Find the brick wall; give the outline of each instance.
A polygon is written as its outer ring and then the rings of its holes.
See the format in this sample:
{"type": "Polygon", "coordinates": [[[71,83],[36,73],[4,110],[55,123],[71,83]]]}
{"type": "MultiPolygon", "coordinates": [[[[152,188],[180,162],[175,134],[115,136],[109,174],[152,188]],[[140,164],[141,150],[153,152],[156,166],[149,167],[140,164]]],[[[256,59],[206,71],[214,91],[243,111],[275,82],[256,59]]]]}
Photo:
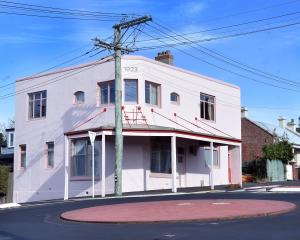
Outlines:
{"type": "Polygon", "coordinates": [[[242,118],[241,120],[242,146],[242,158],[243,162],[248,162],[254,160],[258,157],[262,157],[263,153],[262,149],[265,145],[272,144],[273,142],[273,136],[269,133],[252,122],[250,121],[246,118],[242,118]]]}

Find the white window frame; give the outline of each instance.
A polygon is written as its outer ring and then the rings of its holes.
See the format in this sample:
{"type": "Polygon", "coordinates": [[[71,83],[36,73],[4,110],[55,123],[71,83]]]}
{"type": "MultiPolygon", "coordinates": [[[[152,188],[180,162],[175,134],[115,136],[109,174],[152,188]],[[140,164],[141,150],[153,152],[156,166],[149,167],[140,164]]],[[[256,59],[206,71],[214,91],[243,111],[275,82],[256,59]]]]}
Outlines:
{"type": "Polygon", "coordinates": [[[44,90],[36,92],[28,93],[28,119],[30,120],[46,118],[47,114],[47,91],[45,90],[44,90]],[[40,100],[39,98],[40,104],[40,116],[36,117],[35,114],[35,105],[36,95],[37,95],[40,94],[40,100]],[[43,100],[45,100],[45,116],[43,116],[42,112],[43,104],[43,100]],[[30,98],[31,94],[33,97],[33,99],[31,101],[30,98]],[[45,97],[43,97],[43,93],[45,93],[45,97]],[[31,103],[33,103],[32,106],[32,110],[31,107],[31,103]]]}
{"type": "Polygon", "coordinates": [[[99,89],[99,105],[103,106],[104,105],[113,105],[115,104],[115,100],[114,98],[112,103],[110,100],[111,96],[110,97],[111,93],[111,86],[112,82],[115,82],[115,80],[110,80],[101,82],[98,83],[99,89]],[[102,88],[103,84],[107,84],[106,83],[108,84],[108,90],[107,99],[107,103],[103,103],[101,102],[102,94],[101,96],[102,88]]]}
{"type": "Polygon", "coordinates": [[[54,168],[55,150],[55,146],[53,141],[51,142],[46,142],[46,168],[50,169],[54,168]],[[50,151],[53,153],[53,159],[51,164],[50,162],[49,155],[50,151]],[[48,147],[51,145],[53,146],[52,150],[48,147]]]}
{"type": "Polygon", "coordinates": [[[26,144],[21,144],[20,146],[19,144],[19,149],[20,153],[19,158],[20,156],[20,169],[24,169],[26,168],[27,156],[27,149],[26,144]],[[25,158],[23,162],[22,160],[22,157],[24,153],[25,154],[25,158]],[[22,150],[22,148],[25,148],[25,150],[22,150]]]}
{"type": "Polygon", "coordinates": [[[179,105],[180,103],[180,95],[178,93],[174,92],[173,91],[170,95],[170,102],[174,104],[179,105]],[[176,96],[176,101],[174,101],[172,100],[172,96],[176,95],[174,96],[176,96]]]}
{"type": "Polygon", "coordinates": [[[73,104],[76,105],[84,104],[85,100],[85,92],[83,91],[77,91],[74,93],[73,104]],[[83,94],[83,100],[82,101],[78,101],[78,94],[83,94]]]}
{"type": "Polygon", "coordinates": [[[14,132],[8,132],[7,147],[9,148],[13,148],[14,146],[15,139],[14,136],[14,132]],[[11,144],[11,139],[13,135],[13,140],[11,144]]]}
{"type": "Polygon", "coordinates": [[[156,82],[147,81],[146,79],[145,84],[145,104],[147,104],[153,106],[161,107],[161,84],[155,83],[156,82]],[[151,92],[151,87],[152,85],[157,87],[157,104],[152,103],[151,101],[152,97],[151,92]],[[150,85],[149,90],[149,101],[150,101],[148,104],[146,101],[146,86],[147,82],[150,85]]]}
{"type": "MultiPolygon", "coordinates": [[[[215,160],[214,158],[213,164],[213,168],[218,169],[220,168],[220,149],[217,147],[212,150],[218,154],[216,154],[217,158],[217,164],[215,164],[215,160]]],[[[205,159],[205,164],[206,168],[209,168],[210,162],[212,160],[208,159],[209,160],[205,159]],[[209,165],[207,164],[209,161],[209,165]]],[[[204,152],[206,151],[209,151],[210,154],[210,147],[204,147],[203,150],[204,148],[204,152]]],[[[206,156],[206,154],[204,153],[204,156],[206,156]]],[[[209,154],[208,154],[209,156],[211,155],[209,154]]]]}
{"type": "Polygon", "coordinates": [[[216,120],[216,97],[212,95],[201,92],[200,95],[200,119],[202,119],[208,121],[215,122],[216,120]],[[205,113],[206,111],[206,105],[213,106],[213,116],[212,120],[209,116],[207,117],[205,113]],[[213,101],[211,102],[205,101],[201,99],[202,95],[213,99],[213,101]],[[201,116],[202,107],[202,103],[203,103],[204,109],[203,108],[204,117],[201,116]]]}
{"type": "Polygon", "coordinates": [[[131,79],[127,78],[129,79],[124,79],[124,102],[131,104],[138,104],[139,100],[139,88],[138,90],[139,86],[138,79],[131,79]],[[136,100],[134,101],[127,101],[126,98],[126,81],[135,81],[136,83],[136,100]]]}
{"type": "Polygon", "coordinates": [[[153,176],[166,175],[164,176],[173,174],[172,173],[171,160],[171,141],[170,143],[167,139],[161,138],[163,139],[153,139],[151,140],[150,159],[150,172],[152,175],[153,176]],[[167,167],[169,164],[169,170],[165,169],[167,171],[160,171],[162,168],[161,164],[163,163],[166,164],[167,167]],[[168,159],[164,159],[164,160],[161,159],[163,150],[164,151],[167,152],[168,159]],[[152,157],[154,157],[152,155],[154,152],[159,154],[157,159],[153,159],[152,157]],[[158,171],[153,170],[152,168],[154,165],[154,168],[158,168],[158,171]],[[156,149],[154,149],[154,147],[159,147],[156,149]],[[158,167],[156,167],[156,165],[157,163],[158,167]],[[167,148],[169,148],[168,151],[167,150],[167,148]]]}
{"type": "MultiPolygon", "coordinates": [[[[76,139],[72,139],[71,144],[71,151],[70,166],[71,170],[70,175],[70,180],[74,181],[81,180],[85,181],[86,180],[91,180],[92,178],[92,172],[91,168],[92,160],[92,153],[90,140],[87,138],[80,138],[76,139]],[[75,162],[74,164],[74,162],[78,156],[84,157],[85,171],[86,174],[81,175],[77,175],[75,174],[77,170],[74,170],[75,166],[77,167],[75,162]],[[77,140],[83,141],[85,146],[84,153],[85,154],[76,154],[75,156],[75,141],[79,141],[77,140]]],[[[95,142],[95,179],[99,180],[100,176],[98,175],[100,175],[99,171],[100,165],[99,158],[100,160],[100,155],[97,155],[97,145],[99,148],[99,152],[100,154],[100,149],[101,141],[97,140],[95,142]]]]}

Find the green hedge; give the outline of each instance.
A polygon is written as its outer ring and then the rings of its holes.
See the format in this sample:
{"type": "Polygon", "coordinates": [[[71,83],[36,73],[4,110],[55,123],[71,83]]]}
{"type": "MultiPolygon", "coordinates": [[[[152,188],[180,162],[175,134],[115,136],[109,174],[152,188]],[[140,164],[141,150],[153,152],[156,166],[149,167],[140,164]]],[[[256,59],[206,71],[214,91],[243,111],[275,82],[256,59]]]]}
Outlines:
{"type": "Polygon", "coordinates": [[[9,172],[9,168],[6,166],[0,165],[0,195],[6,195],[7,190],[8,186],[8,180],[9,172]]]}

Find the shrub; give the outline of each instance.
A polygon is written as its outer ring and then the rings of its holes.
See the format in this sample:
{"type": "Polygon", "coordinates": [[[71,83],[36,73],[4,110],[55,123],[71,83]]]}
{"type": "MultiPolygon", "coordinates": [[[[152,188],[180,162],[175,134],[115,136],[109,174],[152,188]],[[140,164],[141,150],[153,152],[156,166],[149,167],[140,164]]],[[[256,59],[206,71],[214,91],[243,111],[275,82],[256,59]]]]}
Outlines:
{"type": "Polygon", "coordinates": [[[264,159],[275,160],[280,160],[285,164],[286,164],[294,158],[292,143],[291,145],[287,140],[283,140],[273,143],[274,144],[264,146],[263,150],[264,154],[264,159]]]}
{"type": "Polygon", "coordinates": [[[0,165],[0,195],[6,195],[6,193],[8,185],[9,168],[6,166],[0,165]]]}

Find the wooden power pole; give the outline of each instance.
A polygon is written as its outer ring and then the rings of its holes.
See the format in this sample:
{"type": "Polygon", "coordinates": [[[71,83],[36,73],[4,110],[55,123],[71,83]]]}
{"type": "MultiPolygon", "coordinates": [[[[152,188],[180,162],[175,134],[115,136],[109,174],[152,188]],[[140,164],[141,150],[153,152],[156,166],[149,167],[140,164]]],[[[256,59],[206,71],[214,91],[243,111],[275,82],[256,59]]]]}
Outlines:
{"type": "Polygon", "coordinates": [[[122,195],[122,174],[123,152],[123,137],[122,133],[123,129],[122,116],[122,86],[121,63],[121,57],[122,53],[134,52],[131,49],[123,48],[121,42],[122,30],[147,22],[153,19],[149,16],[145,16],[128,21],[120,23],[113,26],[114,30],[114,43],[107,43],[98,39],[95,39],[95,46],[99,48],[105,48],[109,50],[114,50],[115,68],[115,194],[119,196],[122,195]]]}

